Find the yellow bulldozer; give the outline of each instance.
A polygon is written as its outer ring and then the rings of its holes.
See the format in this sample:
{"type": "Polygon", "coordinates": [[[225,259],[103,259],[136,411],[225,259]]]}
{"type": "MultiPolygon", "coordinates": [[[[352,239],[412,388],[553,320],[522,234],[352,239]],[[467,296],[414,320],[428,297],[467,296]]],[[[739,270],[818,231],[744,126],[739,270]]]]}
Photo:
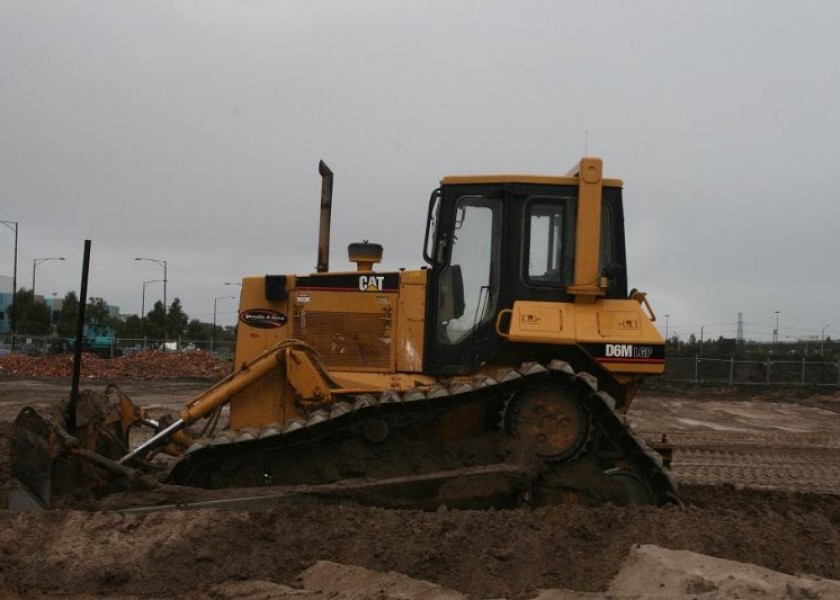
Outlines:
{"type": "Polygon", "coordinates": [[[445,177],[429,199],[423,256],[427,266],[415,270],[377,271],[383,247],[366,241],[349,245],[349,257],[356,269],[329,271],[329,255],[333,174],[322,161],[321,220],[317,272],[305,275],[271,274],[243,278],[233,373],[191,401],[173,419],[154,420],[118,391],[74,394],[61,412],[48,416],[26,407],[13,425],[11,463],[17,487],[8,497],[20,508],[48,507],[85,481],[98,494],[143,479],[199,488],[271,489],[284,499],[301,495],[431,509],[441,506],[485,507],[566,502],[678,503],[666,444],[655,450],[630,429],[624,416],[644,378],[664,371],[664,343],[644,292],[628,291],[621,180],[603,177],[601,159],[585,156],[564,176],[496,175],[445,177]],[[152,435],[130,449],[129,438],[136,426],[149,427],[152,435]]]}

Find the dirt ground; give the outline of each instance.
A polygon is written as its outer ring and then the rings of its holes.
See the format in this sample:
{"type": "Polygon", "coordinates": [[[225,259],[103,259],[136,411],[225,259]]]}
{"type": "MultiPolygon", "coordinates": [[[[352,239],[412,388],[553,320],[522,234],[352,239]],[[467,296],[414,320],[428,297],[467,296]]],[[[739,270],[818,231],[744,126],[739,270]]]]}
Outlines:
{"type": "MultiPolygon", "coordinates": [[[[726,393],[722,390],[665,390],[653,388],[644,391],[629,412],[629,420],[644,437],[657,438],[664,432],[675,447],[673,470],[682,483],[683,508],[557,506],[531,510],[418,512],[335,505],[292,505],[261,512],[198,511],[140,514],[70,511],[19,514],[0,509],[0,596],[113,597],[274,598],[290,587],[309,590],[307,598],[397,598],[409,580],[386,587],[381,578],[366,579],[375,589],[353,595],[323,586],[337,574],[314,576],[310,570],[326,561],[379,573],[394,572],[444,587],[422,587],[413,597],[459,597],[458,592],[475,597],[533,598],[544,589],[557,588],[639,598],[614,587],[641,543],[752,564],[791,575],[807,574],[840,580],[840,394],[818,396],[798,390],[775,391],[771,394],[726,393]]],[[[23,405],[50,405],[68,394],[66,381],[0,378],[0,438],[8,439],[8,425],[23,405]]],[[[161,411],[177,408],[208,384],[182,381],[120,383],[133,400],[161,411]]],[[[838,597],[787,583],[782,596],[747,594],[739,597],[838,597]]],[[[716,583],[694,583],[683,581],[696,598],[728,597],[716,583]]],[[[0,445],[0,486],[9,479],[8,445],[0,445]]],[[[544,598],[596,597],[558,594],[544,598]]]]}

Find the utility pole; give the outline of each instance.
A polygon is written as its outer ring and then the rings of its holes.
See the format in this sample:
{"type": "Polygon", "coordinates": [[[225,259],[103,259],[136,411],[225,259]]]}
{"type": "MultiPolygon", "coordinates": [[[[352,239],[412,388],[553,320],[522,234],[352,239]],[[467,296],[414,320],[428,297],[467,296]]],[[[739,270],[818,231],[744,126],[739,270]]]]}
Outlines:
{"type": "Polygon", "coordinates": [[[738,312],[737,333],[737,343],[743,343],[744,339],[743,328],[743,316],[742,312],[738,312]]]}
{"type": "Polygon", "coordinates": [[[13,353],[15,349],[16,325],[16,308],[17,278],[18,248],[18,233],[19,223],[15,221],[10,221],[0,220],[0,224],[4,225],[11,230],[13,230],[15,235],[14,248],[13,278],[12,297],[10,316],[11,350],[13,353]]]}
{"type": "Polygon", "coordinates": [[[669,337],[669,320],[670,314],[665,314],[666,322],[665,334],[665,338],[666,344],[667,344],[669,337]]]}
{"type": "Polygon", "coordinates": [[[780,311],[776,310],[775,312],[774,310],[776,317],[776,325],[773,334],[773,342],[777,344],[779,337],[779,317],[780,311]]]}
{"type": "Polygon", "coordinates": [[[167,288],[168,276],[167,271],[168,265],[168,261],[166,260],[151,258],[140,257],[133,259],[136,261],[147,261],[155,263],[162,267],[164,276],[163,279],[163,298],[164,320],[164,345],[167,340],[168,336],[167,310],[168,312],[167,301],[167,288]]]}
{"type": "Polygon", "coordinates": [[[32,288],[33,302],[35,301],[35,286],[36,270],[38,265],[44,262],[54,260],[65,261],[65,257],[50,257],[46,258],[37,258],[33,260],[32,284],[32,288]]]}

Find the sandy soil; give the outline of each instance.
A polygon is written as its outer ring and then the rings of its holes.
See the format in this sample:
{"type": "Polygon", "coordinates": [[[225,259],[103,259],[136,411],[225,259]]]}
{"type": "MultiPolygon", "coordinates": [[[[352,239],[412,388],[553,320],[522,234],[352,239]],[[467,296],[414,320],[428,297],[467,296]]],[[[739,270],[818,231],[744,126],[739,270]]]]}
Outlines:
{"type": "MultiPolygon", "coordinates": [[[[676,597],[679,585],[698,598],[737,597],[726,593],[725,581],[704,575],[691,585],[691,574],[673,575],[673,585],[657,597],[639,588],[614,587],[637,545],[646,544],[753,564],[790,575],[810,574],[840,580],[840,395],[809,396],[791,392],[760,396],[722,395],[711,389],[693,392],[650,390],[637,399],[628,418],[648,438],[667,433],[675,447],[674,470],[683,483],[684,508],[563,506],[511,511],[400,511],[348,506],[294,505],[262,512],[195,511],[142,514],[64,511],[37,514],[0,511],[0,596],[68,596],[238,598],[275,598],[286,586],[314,594],[306,597],[394,598],[401,586],[343,595],[311,581],[334,581],[338,574],[304,575],[322,559],[373,571],[361,578],[376,587],[381,573],[393,572],[441,586],[402,597],[457,597],[456,591],[476,597],[532,598],[544,589],[559,588],[637,598],[676,597]]],[[[23,405],[54,403],[68,393],[66,382],[0,379],[0,436],[7,439],[8,423],[23,405]]],[[[186,382],[128,382],[121,386],[135,401],[162,409],[177,408],[207,384],[186,382]]],[[[829,598],[837,596],[800,579],[782,584],[777,595],[740,597],[829,598]]],[[[0,445],[0,485],[8,481],[8,447],[0,445]]],[[[750,574],[746,566],[717,565],[718,572],[750,574]]],[[[661,564],[689,564],[687,555],[679,559],[658,557],[661,564]]],[[[646,578],[666,582],[665,569],[646,578]]],[[[554,595],[544,599],[594,597],[582,595],[554,595]]]]}

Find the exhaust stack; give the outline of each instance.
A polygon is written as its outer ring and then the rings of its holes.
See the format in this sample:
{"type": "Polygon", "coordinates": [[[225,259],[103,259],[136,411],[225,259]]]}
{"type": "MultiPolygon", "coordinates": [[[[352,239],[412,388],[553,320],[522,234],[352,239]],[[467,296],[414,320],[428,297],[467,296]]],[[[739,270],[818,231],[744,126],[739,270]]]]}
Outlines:
{"type": "Polygon", "coordinates": [[[322,179],[320,221],[317,271],[319,273],[329,272],[329,264],[330,225],[333,185],[333,173],[323,160],[320,160],[318,169],[322,179]]]}

